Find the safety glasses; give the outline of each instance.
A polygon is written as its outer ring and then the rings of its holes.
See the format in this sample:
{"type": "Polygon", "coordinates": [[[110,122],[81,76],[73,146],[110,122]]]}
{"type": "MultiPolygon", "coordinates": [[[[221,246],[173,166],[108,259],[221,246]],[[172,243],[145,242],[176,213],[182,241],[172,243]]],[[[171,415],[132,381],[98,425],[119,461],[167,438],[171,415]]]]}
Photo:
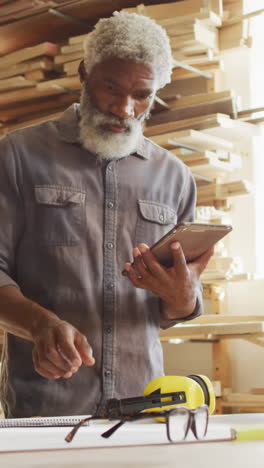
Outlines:
{"type": "MultiPolygon", "coordinates": [[[[136,421],[149,418],[162,418],[161,420],[166,423],[166,433],[169,441],[175,443],[185,440],[190,429],[197,440],[203,439],[206,436],[208,424],[209,411],[207,405],[202,405],[196,409],[192,410],[184,406],[180,406],[172,409],[158,412],[154,411],[142,412],[135,414],[128,414],[118,417],[119,422],[103,433],[101,435],[102,437],[107,438],[111,437],[121,426],[127,422],[136,421]]],[[[79,428],[90,420],[101,419],[101,418],[91,416],[80,421],[65,438],[66,442],[71,442],[79,428]]]]}

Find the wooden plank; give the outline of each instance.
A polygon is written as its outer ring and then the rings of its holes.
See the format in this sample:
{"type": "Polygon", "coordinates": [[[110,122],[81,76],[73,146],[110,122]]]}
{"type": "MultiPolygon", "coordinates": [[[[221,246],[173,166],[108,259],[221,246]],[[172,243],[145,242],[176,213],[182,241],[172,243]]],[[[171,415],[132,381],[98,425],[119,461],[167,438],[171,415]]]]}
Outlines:
{"type": "Polygon", "coordinates": [[[33,119],[26,120],[22,122],[7,125],[4,127],[0,129],[1,131],[0,135],[5,135],[5,134],[10,132],[10,131],[30,126],[35,125],[42,122],[60,117],[65,110],[65,108],[64,108],[59,111],[54,112],[49,114],[47,114],[36,117],[33,119]]]}
{"type": "Polygon", "coordinates": [[[192,95],[195,93],[200,94],[209,92],[209,79],[202,76],[198,76],[193,73],[193,77],[186,79],[186,78],[179,80],[173,81],[160,90],[158,94],[161,99],[165,100],[165,101],[176,97],[176,96],[180,97],[185,96],[192,95]]]}
{"type": "Polygon", "coordinates": [[[68,62],[63,65],[64,72],[68,75],[73,75],[78,74],[79,64],[80,66],[80,60],[76,60],[74,61],[68,62]]]}
{"type": "Polygon", "coordinates": [[[21,91],[20,90],[7,92],[0,95],[0,108],[5,108],[10,105],[19,102],[23,102],[32,100],[37,99],[48,96],[65,93],[65,88],[72,90],[79,90],[81,87],[79,77],[73,77],[67,77],[49,81],[45,82],[41,82],[37,84],[34,88],[25,89],[21,91]]]}
{"type": "Polygon", "coordinates": [[[82,43],[76,43],[78,44],[74,44],[61,46],[60,53],[63,54],[71,54],[77,52],[81,52],[83,55],[83,50],[82,43]]]}
{"type": "Polygon", "coordinates": [[[28,61],[23,62],[10,66],[6,69],[0,70],[0,79],[2,79],[14,76],[19,75],[32,71],[40,69],[49,71],[54,69],[54,63],[52,59],[44,56],[28,61]]]}
{"type": "Polygon", "coordinates": [[[149,137],[156,135],[162,134],[179,130],[184,129],[191,129],[198,130],[206,128],[207,129],[211,127],[215,128],[222,124],[223,126],[223,121],[230,120],[230,118],[228,115],[217,113],[196,117],[189,119],[183,119],[176,121],[165,122],[165,123],[155,125],[151,124],[151,120],[147,121],[147,125],[144,130],[144,136],[149,137]]]}
{"type": "Polygon", "coordinates": [[[251,389],[251,393],[254,394],[263,394],[264,396],[264,388],[259,387],[255,388],[255,387],[251,389]]]}
{"type": "Polygon", "coordinates": [[[205,335],[214,335],[218,336],[234,334],[238,335],[249,334],[253,334],[257,333],[264,334],[264,321],[250,321],[248,322],[225,323],[201,324],[179,324],[166,330],[161,330],[160,335],[163,341],[166,339],[178,338],[186,336],[205,335]]]}
{"type": "Polygon", "coordinates": [[[225,403],[236,404],[244,404],[242,405],[249,404],[262,404],[264,407],[264,395],[260,394],[244,393],[240,393],[236,392],[238,393],[224,393],[223,396],[223,400],[225,403]]]}
{"type": "Polygon", "coordinates": [[[234,274],[233,276],[227,279],[226,278],[222,278],[216,279],[218,278],[210,279],[203,279],[202,284],[205,285],[223,285],[227,283],[240,281],[246,281],[254,279],[254,275],[251,275],[253,274],[247,272],[247,273],[234,274]]]}
{"type": "MultiPolygon", "coordinates": [[[[230,117],[236,117],[237,113],[237,108],[235,96],[230,92],[228,96],[224,97],[219,96],[219,98],[215,97],[210,100],[209,96],[199,95],[204,97],[202,98],[190,96],[185,96],[178,100],[174,100],[172,103],[168,102],[170,110],[157,113],[152,115],[150,122],[151,125],[155,125],[175,120],[180,120],[215,113],[221,113],[230,115],[230,117]],[[187,99],[192,97],[194,98],[192,102],[187,99]]],[[[221,93],[212,93],[215,94],[223,94],[221,93]]]]}
{"type": "Polygon", "coordinates": [[[24,75],[26,80],[33,80],[34,82],[43,81],[47,79],[49,79],[48,78],[44,71],[40,69],[39,70],[35,70],[28,72],[24,73],[26,74],[24,75]]]}
{"type": "Polygon", "coordinates": [[[209,158],[205,158],[195,162],[184,162],[190,169],[192,173],[196,176],[197,174],[206,177],[213,179],[217,178],[217,180],[221,179],[227,175],[234,171],[234,167],[231,164],[220,161],[216,158],[213,159],[209,158]]]}
{"type": "MultiPolygon", "coordinates": [[[[229,350],[228,346],[229,344],[222,340],[212,343],[212,357],[213,365],[212,374],[213,380],[220,381],[221,383],[221,392],[222,394],[226,387],[231,387],[232,383],[232,375],[231,371],[232,369],[229,350]]],[[[222,401],[223,399],[221,394],[221,397],[216,399],[216,405],[215,414],[222,414],[222,401]]]]}
{"type": "Polygon", "coordinates": [[[73,45],[74,44],[83,43],[83,42],[86,38],[88,34],[84,34],[75,36],[69,38],[68,42],[73,45]]]}
{"type": "Polygon", "coordinates": [[[81,50],[77,51],[70,54],[57,54],[54,60],[55,64],[63,64],[67,62],[71,62],[75,60],[80,59],[80,61],[83,57],[83,51],[81,50]]]}
{"type": "Polygon", "coordinates": [[[159,145],[169,149],[174,149],[177,145],[177,143],[182,144],[188,145],[195,148],[203,150],[208,150],[223,149],[228,151],[232,151],[233,147],[233,143],[217,137],[212,137],[202,132],[190,129],[192,130],[185,130],[167,133],[155,136],[151,136],[151,140],[159,145]]]}
{"type": "Polygon", "coordinates": [[[0,69],[2,69],[27,60],[45,55],[51,56],[55,56],[58,52],[58,48],[56,44],[49,42],[45,42],[34,46],[19,50],[1,57],[0,58],[0,69]]]}
{"type": "Polygon", "coordinates": [[[202,324],[229,323],[235,323],[240,322],[238,323],[247,322],[260,322],[258,321],[264,322],[264,315],[244,315],[226,314],[222,315],[210,314],[205,314],[203,315],[198,317],[189,322],[191,324],[202,324]]]}
{"type": "Polygon", "coordinates": [[[187,48],[185,48],[184,51],[178,50],[174,50],[173,53],[173,57],[176,63],[181,62],[183,62],[189,65],[195,66],[199,66],[202,64],[206,63],[211,60],[213,60],[214,56],[213,51],[210,49],[205,50],[199,54],[197,51],[195,53],[191,52],[188,54],[187,48]]]}
{"type": "MultiPolygon", "coordinates": [[[[219,200],[231,197],[243,195],[250,193],[252,189],[251,185],[248,181],[244,180],[236,180],[238,181],[224,183],[222,184],[211,183],[203,185],[197,187],[197,204],[198,206],[202,205],[206,206],[207,205],[212,205],[215,199],[219,200]]],[[[203,278],[206,277],[206,272],[203,273],[203,278]]]]}
{"type": "MultiPolygon", "coordinates": [[[[77,100],[77,97],[71,94],[61,94],[56,96],[56,100],[54,100],[54,97],[45,97],[32,102],[26,102],[18,104],[15,107],[7,109],[2,109],[1,112],[0,122],[4,123],[13,122],[22,122],[29,117],[33,119],[38,117],[39,113],[47,112],[47,114],[57,110],[57,108],[67,108],[71,104],[77,100]]],[[[23,123],[20,124],[23,125],[23,123]]]]}
{"type": "MultiPolygon", "coordinates": [[[[178,65],[178,66],[174,67],[171,77],[172,81],[173,82],[177,80],[181,80],[185,79],[186,80],[197,76],[196,72],[185,69],[178,65]]],[[[208,61],[204,63],[199,65],[200,66],[196,68],[202,72],[209,73],[209,74],[219,70],[223,70],[223,63],[222,61],[218,59],[219,60],[208,61]]]]}
{"type": "Polygon", "coordinates": [[[1,80],[0,81],[0,92],[4,92],[12,89],[27,88],[31,88],[35,86],[35,81],[31,81],[27,80],[24,76],[18,76],[9,78],[1,80]]]}
{"type": "Polygon", "coordinates": [[[238,47],[244,46],[251,47],[252,42],[252,38],[249,33],[249,25],[248,21],[241,21],[236,23],[222,27],[219,31],[219,48],[221,51],[229,49],[240,48],[238,47]]]}
{"type": "Polygon", "coordinates": [[[205,24],[209,26],[213,26],[218,27],[222,25],[222,21],[219,15],[218,15],[213,11],[207,8],[206,8],[196,13],[193,13],[175,16],[170,17],[161,19],[157,18],[156,20],[160,25],[166,29],[172,24],[175,25],[188,23],[197,19],[201,20],[205,24]]]}
{"type": "Polygon", "coordinates": [[[170,37],[170,41],[172,49],[179,49],[187,47],[192,45],[192,50],[202,50],[211,49],[217,51],[219,46],[218,41],[218,30],[215,28],[209,28],[199,20],[197,18],[192,25],[187,26],[187,31],[183,30],[180,35],[180,27],[178,30],[177,25],[175,29],[171,28],[168,32],[170,37]]]}
{"type": "Polygon", "coordinates": [[[192,165],[199,164],[200,161],[207,160],[208,162],[213,164],[216,161],[225,165],[223,167],[229,166],[233,170],[242,168],[242,159],[239,155],[224,151],[220,150],[212,151],[204,150],[206,151],[191,151],[187,152],[186,148],[177,148],[175,149],[170,149],[170,151],[180,158],[185,164],[192,165]]]}
{"type": "Polygon", "coordinates": [[[176,99],[170,102],[170,107],[172,110],[180,108],[184,108],[189,106],[198,105],[209,102],[211,103],[223,100],[228,100],[234,98],[235,94],[233,90],[227,90],[223,91],[214,93],[196,94],[185,96],[179,99],[176,99]]]}

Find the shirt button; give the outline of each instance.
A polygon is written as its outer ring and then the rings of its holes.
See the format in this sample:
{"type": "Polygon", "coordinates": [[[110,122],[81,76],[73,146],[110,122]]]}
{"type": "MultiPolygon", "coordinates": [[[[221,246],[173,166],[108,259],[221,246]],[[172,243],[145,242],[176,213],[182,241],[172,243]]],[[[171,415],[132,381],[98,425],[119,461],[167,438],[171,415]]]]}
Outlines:
{"type": "Polygon", "coordinates": [[[163,222],[164,220],[164,215],[162,214],[159,215],[159,220],[163,222]]]}
{"type": "Polygon", "coordinates": [[[113,249],[114,245],[112,242],[109,242],[106,244],[108,249],[113,249]]]}
{"type": "Polygon", "coordinates": [[[111,371],[109,370],[105,370],[104,373],[105,377],[110,377],[111,375],[111,371]]]}
{"type": "Polygon", "coordinates": [[[112,328],[111,327],[107,327],[106,329],[106,333],[109,334],[113,333],[112,332],[112,328]]]}
{"type": "Polygon", "coordinates": [[[114,286],[114,284],[113,283],[109,283],[108,282],[107,287],[108,290],[112,290],[114,286]]]}
{"type": "Polygon", "coordinates": [[[114,203],[110,201],[109,203],[108,201],[107,207],[111,209],[114,207],[114,203]]]}
{"type": "Polygon", "coordinates": [[[112,171],[112,166],[109,164],[107,168],[109,170],[107,171],[112,171]]]}

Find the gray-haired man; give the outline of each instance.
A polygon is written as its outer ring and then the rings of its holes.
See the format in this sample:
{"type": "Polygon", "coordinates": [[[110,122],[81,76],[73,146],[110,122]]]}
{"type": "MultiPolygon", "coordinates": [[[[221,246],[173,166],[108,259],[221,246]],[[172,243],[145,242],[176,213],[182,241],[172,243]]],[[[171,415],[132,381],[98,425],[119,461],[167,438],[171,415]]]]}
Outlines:
{"type": "Polygon", "coordinates": [[[159,329],[201,314],[202,303],[199,277],[211,255],[211,250],[187,267],[180,245],[172,245],[174,266],[166,269],[156,261],[147,247],[172,228],[176,221],[192,221],[195,204],[195,184],[187,168],[173,155],[143,137],[142,124],[149,114],[156,92],[170,80],[172,58],[168,38],[162,28],[146,17],[124,13],[117,13],[109,19],[100,20],[85,42],[85,53],[79,69],[82,86],[81,103],[70,108],[58,119],[11,133],[0,141],[0,324],[6,331],[1,373],[1,401],[7,417],[96,413],[102,410],[107,399],[140,395],[148,380],[163,374],[162,350],[159,340],[159,329]],[[121,275],[125,264],[126,276],[121,275]]]}

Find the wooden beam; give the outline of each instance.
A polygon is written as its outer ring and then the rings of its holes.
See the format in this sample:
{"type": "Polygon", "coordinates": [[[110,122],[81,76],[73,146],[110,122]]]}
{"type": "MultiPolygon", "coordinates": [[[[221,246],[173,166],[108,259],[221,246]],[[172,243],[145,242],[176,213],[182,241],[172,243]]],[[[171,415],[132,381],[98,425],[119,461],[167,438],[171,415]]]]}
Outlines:
{"type": "Polygon", "coordinates": [[[168,149],[172,149],[176,147],[178,142],[179,146],[182,143],[193,147],[202,150],[210,150],[221,149],[229,151],[232,151],[234,145],[228,141],[220,138],[211,136],[196,130],[185,130],[167,133],[159,135],[153,136],[151,138],[155,143],[168,149]]]}

